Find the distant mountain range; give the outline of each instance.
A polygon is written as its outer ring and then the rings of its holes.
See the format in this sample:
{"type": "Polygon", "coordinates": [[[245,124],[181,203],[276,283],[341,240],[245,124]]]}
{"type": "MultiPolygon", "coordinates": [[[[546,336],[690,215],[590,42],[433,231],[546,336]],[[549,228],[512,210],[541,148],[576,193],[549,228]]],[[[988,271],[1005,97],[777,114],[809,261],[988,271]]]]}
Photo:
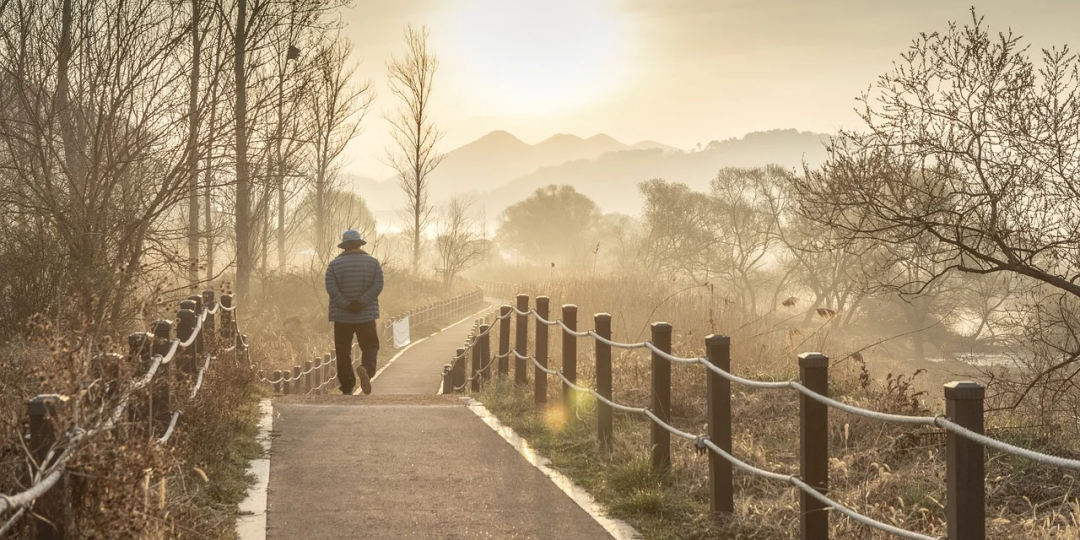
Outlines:
{"type": "Polygon", "coordinates": [[[603,133],[585,139],[575,135],[558,134],[533,145],[527,144],[506,131],[495,131],[448,153],[443,161],[431,176],[432,186],[431,196],[433,200],[446,199],[461,191],[474,191],[485,192],[498,188],[513,179],[533,172],[543,167],[559,165],[571,161],[595,159],[606,153],[634,149],[660,149],[679,152],[676,148],[645,141],[628,146],[603,133]]]}
{"type": "MultiPolygon", "coordinates": [[[[530,146],[506,131],[495,131],[448,153],[431,178],[431,201],[437,205],[460,193],[470,193],[486,208],[488,217],[495,217],[508,206],[524,198],[536,189],[551,184],[569,184],[595,201],[606,212],[637,214],[642,203],[636,185],[642,181],[658,178],[685,183],[696,189],[705,189],[720,168],[732,166],[747,167],[774,164],[790,168],[799,168],[804,161],[813,166],[824,161],[826,135],[790,129],[751,133],[743,137],[712,142],[697,151],[685,151],[653,141],[644,141],[628,145],[602,134],[587,138],[560,134],[530,146]]],[[[350,187],[363,196],[380,222],[396,218],[396,209],[404,205],[403,196],[395,178],[380,181],[356,176],[346,177],[345,187],[350,187]]]]}

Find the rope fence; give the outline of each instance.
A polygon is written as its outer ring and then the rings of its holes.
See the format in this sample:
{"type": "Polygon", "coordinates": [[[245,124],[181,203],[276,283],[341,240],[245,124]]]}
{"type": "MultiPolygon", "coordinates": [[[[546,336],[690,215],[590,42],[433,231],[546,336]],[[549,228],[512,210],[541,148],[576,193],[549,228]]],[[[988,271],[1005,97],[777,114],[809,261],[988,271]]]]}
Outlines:
{"type": "MultiPolygon", "coordinates": [[[[286,395],[326,393],[331,390],[339,369],[337,351],[332,351],[321,355],[316,355],[313,360],[294,366],[287,370],[274,370],[268,378],[261,371],[256,375],[259,381],[270,386],[276,394],[286,395]]],[[[429,304],[394,317],[389,317],[383,325],[384,339],[392,341],[394,324],[406,322],[411,329],[428,323],[452,320],[474,312],[484,303],[484,291],[480,288],[467,293],[429,304]]],[[[350,354],[351,369],[355,372],[361,357],[355,345],[350,354]]]]}
{"type": "Polygon", "coordinates": [[[530,309],[528,295],[517,295],[515,305],[503,305],[487,325],[488,318],[477,321],[472,334],[443,371],[443,394],[469,389],[478,392],[495,360],[499,379],[509,377],[509,358],[515,359],[514,381],[523,387],[528,381],[527,366],[532,365],[535,403],[546,406],[548,376],[558,377],[566,410],[570,410],[576,394],[588,394],[597,400],[597,435],[602,447],[609,448],[613,440],[613,410],[639,415],[650,421],[651,464],[658,470],[671,470],[671,436],[692,442],[696,449],[709,455],[710,512],[719,519],[734,512],[734,468],[771,481],[785,482],[800,491],[801,537],[807,540],[828,539],[830,510],[866,526],[900,538],[930,540],[937,538],[913,532],[862,514],[829,497],[828,410],[833,409],[877,421],[942,430],[946,440],[947,493],[946,514],[949,540],[985,540],[985,449],[989,449],[1029,459],[1041,465],[1080,470],[1080,460],[1050,455],[1013,445],[984,435],[984,386],[973,382],[951,382],[943,386],[947,412],[936,416],[908,416],[875,411],[828,398],[828,357],[820,353],[799,354],[799,379],[787,381],[761,381],[735,376],[730,369],[730,337],[719,335],[705,337],[706,356],[680,357],[671,352],[672,325],[653,322],[649,341],[628,344],[612,340],[610,314],[595,314],[593,330],[578,331],[576,305],[563,305],[561,319],[549,318],[549,298],[537,296],[535,308],[530,309]],[[731,383],[761,390],[791,390],[799,395],[799,438],[800,474],[788,475],[757,468],[737,458],[732,452],[731,383]],[[695,434],[676,428],[671,419],[671,364],[701,365],[707,378],[707,433],[695,434]],[[652,389],[648,408],[619,403],[612,398],[611,349],[648,349],[651,356],[652,389]],[[577,339],[594,339],[595,388],[584,387],[577,382],[577,339]],[[562,369],[548,368],[548,328],[555,328],[562,336],[562,369]],[[491,355],[490,341],[495,322],[499,324],[498,354],[491,355]],[[534,353],[528,353],[529,319],[535,320],[534,353]],[[464,360],[468,351],[473,351],[471,376],[466,377],[464,360]],[[515,319],[515,345],[510,348],[511,320],[515,319]]]}
{"type": "Polygon", "coordinates": [[[175,320],[158,320],[151,324],[151,332],[132,333],[128,337],[128,352],[126,356],[112,353],[102,354],[92,360],[104,375],[105,401],[97,413],[88,414],[69,396],[50,394],[36,396],[27,403],[29,429],[25,436],[27,450],[31,459],[30,487],[17,494],[0,494],[0,515],[15,511],[0,529],[0,535],[11,529],[17,520],[28,514],[35,519],[38,539],[63,538],[63,496],[57,495],[56,486],[63,486],[68,463],[93,438],[116,429],[122,425],[146,425],[150,434],[163,432],[155,443],[165,445],[178,428],[184,402],[172,395],[172,388],[185,382],[192,383],[185,402],[196,400],[212,360],[231,352],[236,361],[250,363],[248,344],[238,328],[232,296],[224,293],[216,302],[214,290],[206,290],[200,295],[192,295],[181,302],[175,320]],[[121,365],[135,364],[140,375],[126,383],[120,380],[121,365]],[[63,411],[78,408],[69,425],[62,425],[63,411]]]}

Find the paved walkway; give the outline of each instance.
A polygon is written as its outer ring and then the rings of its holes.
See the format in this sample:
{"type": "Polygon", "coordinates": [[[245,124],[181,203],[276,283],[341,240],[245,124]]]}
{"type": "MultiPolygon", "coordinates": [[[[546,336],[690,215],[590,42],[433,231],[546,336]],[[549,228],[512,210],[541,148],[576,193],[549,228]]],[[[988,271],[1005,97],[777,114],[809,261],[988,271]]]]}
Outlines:
{"type": "Polygon", "coordinates": [[[471,319],[411,347],[374,380],[372,396],[285,396],[276,398],[270,473],[267,539],[436,538],[445,539],[611,539],[606,530],[454,396],[436,396],[441,369],[464,339],[473,323],[471,319]]]}
{"type": "MultiPolygon", "coordinates": [[[[479,314],[428,337],[414,336],[414,342],[396,359],[384,366],[380,366],[373,383],[372,395],[435,394],[439,390],[443,366],[452,361],[456,349],[463,345],[476,318],[480,318],[479,314]]],[[[380,354],[380,364],[387,362],[397,354],[392,348],[388,348],[380,354]]],[[[488,307],[480,313],[487,314],[492,308],[488,307]]]]}

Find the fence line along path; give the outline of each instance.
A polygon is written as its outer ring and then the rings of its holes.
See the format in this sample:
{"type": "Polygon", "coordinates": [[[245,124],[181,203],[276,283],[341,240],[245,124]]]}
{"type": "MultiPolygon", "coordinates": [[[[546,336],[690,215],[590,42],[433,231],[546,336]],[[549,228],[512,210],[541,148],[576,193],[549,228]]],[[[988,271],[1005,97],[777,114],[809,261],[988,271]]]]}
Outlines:
{"type": "MultiPolygon", "coordinates": [[[[734,512],[733,472],[736,468],[763,479],[787,483],[800,490],[801,538],[808,540],[823,540],[829,537],[829,510],[899,538],[930,540],[935,538],[863,515],[828,496],[828,411],[833,408],[874,420],[942,430],[946,433],[948,539],[953,540],[985,540],[985,448],[1033,460],[1038,465],[1080,470],[1080,461],[1037,452],[988,437],[983,433],[984,387],[976,382],[952,382],[943,386],[947,414],[938,416],[911,416],[888,414],[853,406],[828,397],[828,357],[815,351],[798,355],[799,380],[775,382],[750,380],[730,373],[730,337],[712,334],[704,339],[705,357],[681,357],[671,353],[672,326],[664,322],[652,323],[650,340],[631,344],[611,340],[612,316],[603,312],[593,315],[593,330],[579,331],[577,307],[571,304],[562,305],[560,319],[550,316],[550,299],[539,295],[531,309],[529,295],[517,295],[514,305],[503,305],[494,316],[499,337],[497,353],[491,354],[491,334],[496,326],[479,320],[466,346],[457,350],[443,371],[443,392],[478,391],[495,370],[498,378],[509,378],[510,359],[514,360],[514,382],[526,387],[531,366],[536,405],[546,406],[548,378],[560,384],[565,407],[569,408],[577,393],[587,393],[597,400],[597,436],[602,446],[609,446],[614,438],[613,410],[639,415],[651,423],[650,457],[653,468],[663,471],[671,469],[671,436],[685,440],[709,455],[709,487],[712,513],[719,519],[734,512]],[[791,390],[800,393],[799,437],[792,443],[799,447],[800,475],[788,475],[757,468],[737,458],[732,451],[731,383],[760,389],[791,390]],[[690,433],[674,426],[671,416],[671,367],[672,363],[701,365],[707,380],[708,433],[690,433]],[[649,406],[628,405],[613,399],[611,349],[647,349],[651,355],[651,393],[649,406]],[[582,387],[577,380],[577,339],[594,339],[595,388],[582,387]],[[549,369],[549,328],[562,336],[562,369],[549,369]],[[535,321],[533,354],[528,353],[529,320],[535,321]]],[[[494,284],[495,292],[506,292],[506,284],[494,284]]]]}
{"type": "Polygon", "coordinates": [[[65,535],[65,513],[71,497],[63,481],[68,463],[92,440],[116,429],[139,429],[139,434],[154,437],[157,444],[166,445],[179,426],[185,404],[197,399],[206,373],[214,360],[224,355],[251,367],[247,337],[239,331],[232,295],[224,294],[216,303],[214,290],[206,290],[200,295],[192,295],[181,302],[174,321],[162,320],[153,322],[151,331],[128,335],[128,355],[103,354],[92,359],[96,372],[103,374],[100,384],[104,389],[100,399],[105,406],[97,411],[84,409],[77,415],[63,414],[76,403],[68,396],[54,394],[37,396],[28,402],[29,430],[26,436],[27,448],[32,458],[29,487],[18,494],[0,494],[0,517],[8,518],[0,527],[1,538],[23,517],[29,514],[35,522],[36,536],[39,540],[62,539],[65,535]],[[134,378],[123,381],[121,374],[123,365],[137,366],[134,378]]]}

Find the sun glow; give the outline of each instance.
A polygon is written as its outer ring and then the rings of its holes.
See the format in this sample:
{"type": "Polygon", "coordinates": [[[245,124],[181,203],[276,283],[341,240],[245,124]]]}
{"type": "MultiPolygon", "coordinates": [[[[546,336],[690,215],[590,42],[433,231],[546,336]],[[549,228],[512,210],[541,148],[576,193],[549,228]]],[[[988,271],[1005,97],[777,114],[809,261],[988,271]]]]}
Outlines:
{"type": "Polygon", "coordinates": [[[459,70],[458,89],[492,114],[546,114],[563,111],[603,99],[617,87],[625,72],[627,52],[626,27],[611,0],[550,0],[544,1],[466,0],[451,15],[449,51],[443,58],[459,70]]]}

